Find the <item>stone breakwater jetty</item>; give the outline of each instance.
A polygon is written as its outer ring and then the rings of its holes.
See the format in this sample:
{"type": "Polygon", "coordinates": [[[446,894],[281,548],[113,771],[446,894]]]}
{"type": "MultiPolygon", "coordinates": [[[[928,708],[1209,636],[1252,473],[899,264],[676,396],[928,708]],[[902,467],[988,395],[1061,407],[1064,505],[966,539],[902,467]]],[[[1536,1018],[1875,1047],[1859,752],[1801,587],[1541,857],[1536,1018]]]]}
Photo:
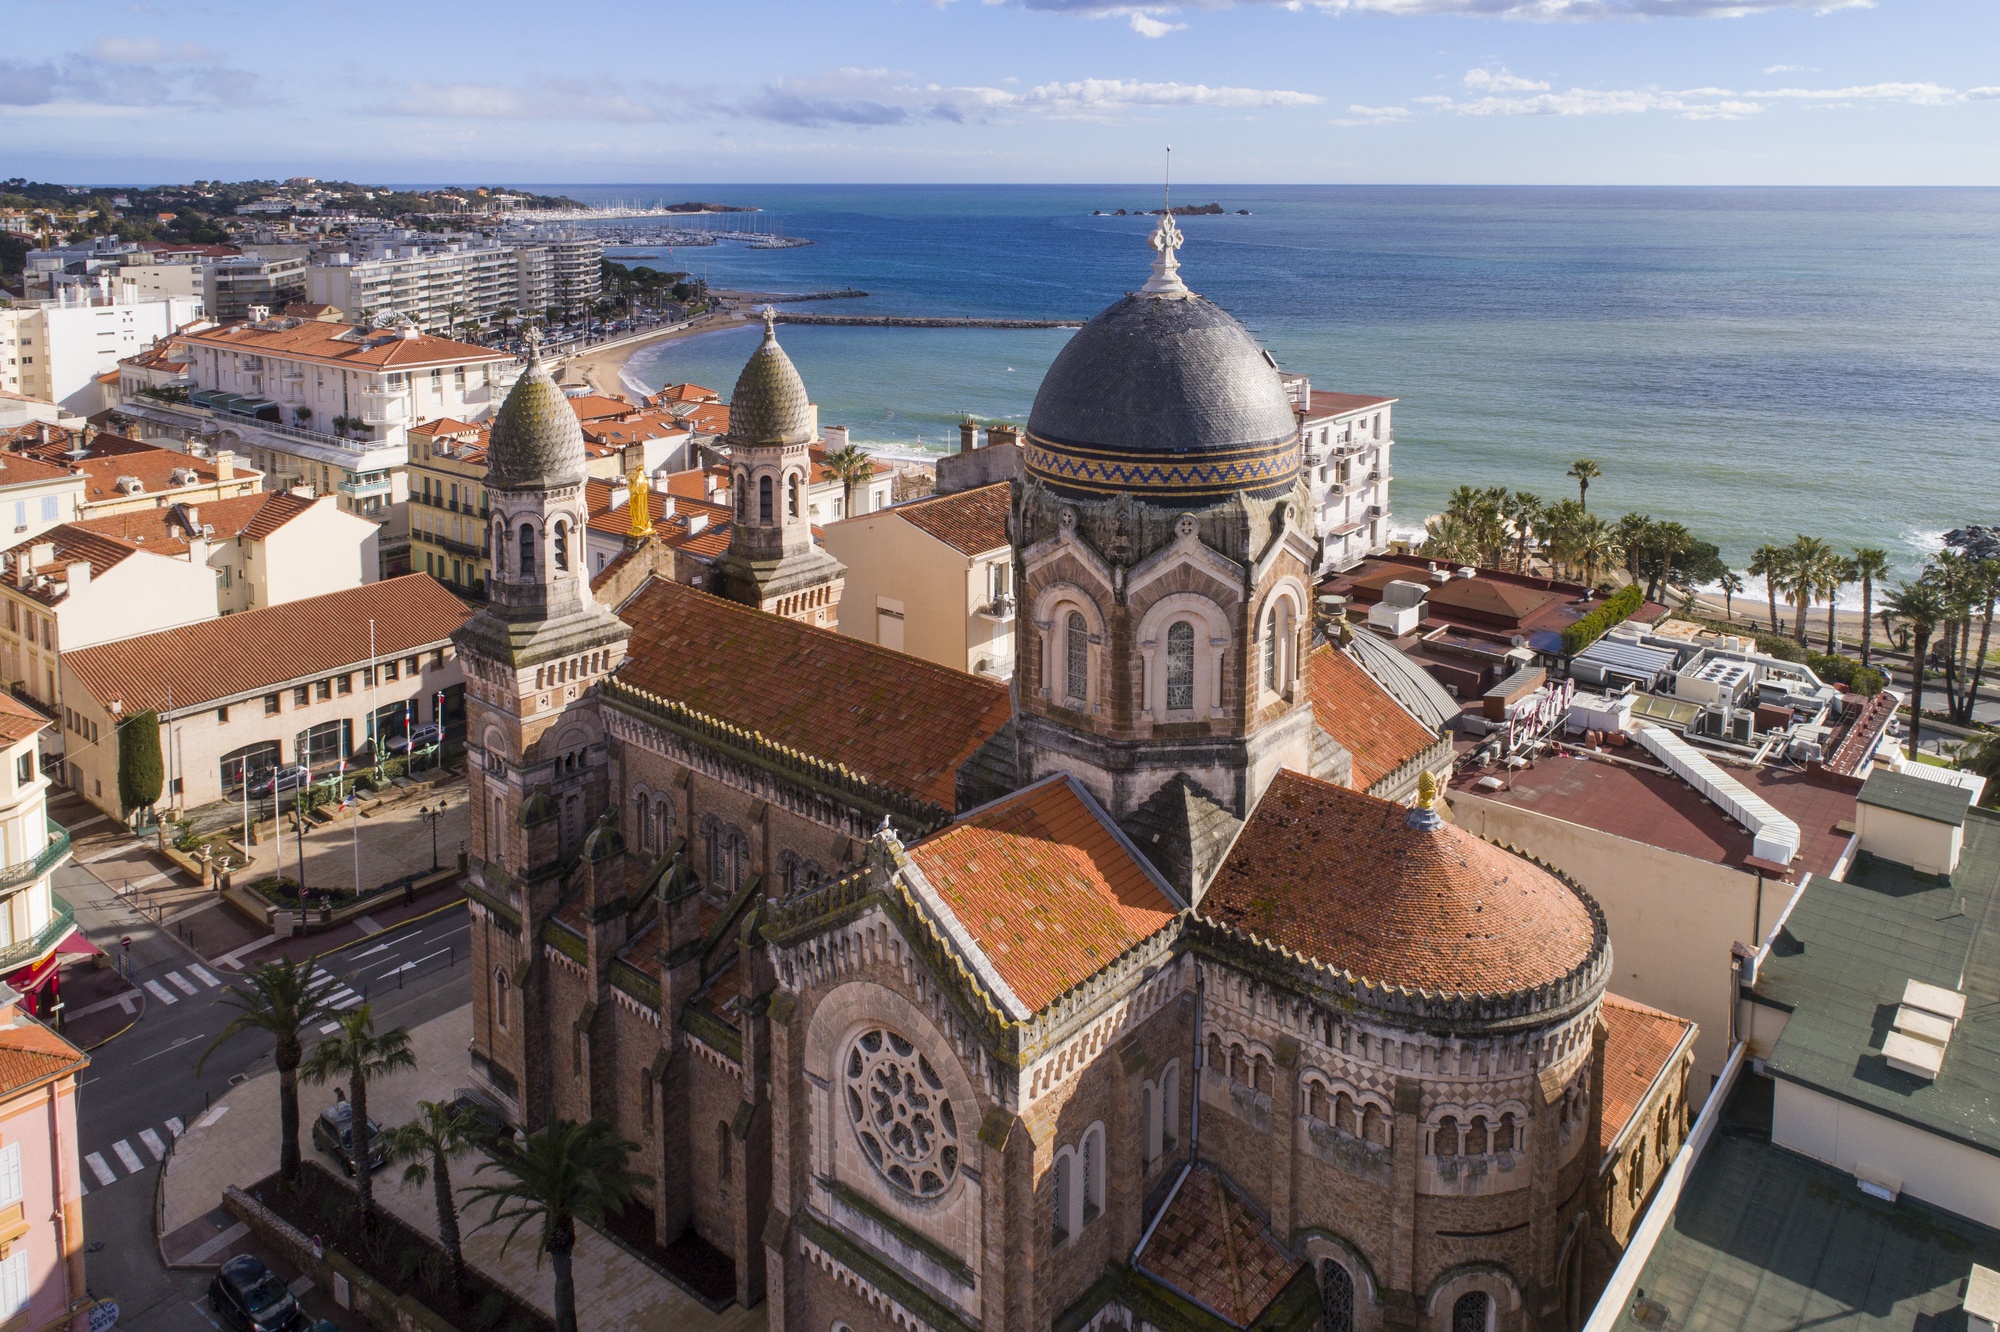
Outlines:
{"type": "Polygon", "coordinates": [[[776,322],[793,324],[894,327],[938,328],[1044,329],[1053,328],[1081,328],[1083,320],[1045,320],[988,318],[872,315],[833,315],[778,312],[776,322]]]}

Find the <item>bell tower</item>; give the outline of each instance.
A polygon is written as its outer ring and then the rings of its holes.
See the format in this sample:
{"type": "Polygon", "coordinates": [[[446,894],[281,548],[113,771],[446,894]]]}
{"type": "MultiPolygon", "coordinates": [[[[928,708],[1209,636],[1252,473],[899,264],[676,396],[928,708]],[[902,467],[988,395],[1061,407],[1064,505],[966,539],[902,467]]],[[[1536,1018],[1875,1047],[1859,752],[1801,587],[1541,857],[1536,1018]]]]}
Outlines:
{"type": "Polygon", "coordinates": [[[810,450],[816,436],[816,414],[799,373],[775,338],[775,311],[766,306],[764,338],[739,376],[730,404],[729,451],[734,512],[728,553],[718,562],[718,591],[728,599],[823,627],[833,627],[845,569],[812,539],[808,496],[814,471],[810,450]]]}
{"type": "Polygon", "coordinates": [[[594,700],[595,685],[623,661],[630,630],[590,591],[583,550],[585,468],[581,424],[531,344],[529,363],[495,417],[488,453],[488,541],[493,559],[488,603],[453,636],[467,679],[467,761],[471,823],[468,849],[474,971],[473,1073],[521,1125],[537,1125],[547,1117],[548,1093],[531,1075],[524,1035],[543,1024],[536,1010],[544,990],[538,940],[542,922],[564,897],[589,829],[609,803],[608,755],[594,700]]]}

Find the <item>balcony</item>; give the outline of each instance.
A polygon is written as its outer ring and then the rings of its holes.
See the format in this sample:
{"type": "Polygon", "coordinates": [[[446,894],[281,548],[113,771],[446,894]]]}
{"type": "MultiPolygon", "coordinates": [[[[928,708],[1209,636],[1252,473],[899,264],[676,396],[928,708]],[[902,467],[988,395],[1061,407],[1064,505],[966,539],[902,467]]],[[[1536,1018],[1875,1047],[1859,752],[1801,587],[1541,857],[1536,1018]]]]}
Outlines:
{"type": "Polygon", "coordinates": [[[75,927],[73,908],[61,895],[50,892],[52,910],[50,922],[29,939],[0,948],[0,972],[10,972],[35,961],[53,950],[75,927]]]}
{"type": "Polygon", "coordinates": [[[387,475],[372,479],[363,478],[350,481],[336,482],[335,489],[340,493],[356,498],[390,495],[392,488],[392,479],[387,475]]]}
{"type": "Polygon", "coordinates": [[[0,892],[5,892],[32,882],[50,871],[66,857],[70,850],[70,835],[65,828],[51,820],[46,822],[48,842],[44,850],[32,859],[0,868],[0,892]]]}
{"type": "Polygon", "coordinates": [[[975,613],[980,617],[996,623],[1010,623],[1016,616],[1016,599],[1010,595],[1002,595],[977,608],[975,613]]]}
{"type": "Polygon", "coordinates": [[[383,400],[364,403],[362,410],[362,421],[372,425],[387,425],[400,424],[406,420],[408,415],[408,405],[399,400],[383,400]]]}

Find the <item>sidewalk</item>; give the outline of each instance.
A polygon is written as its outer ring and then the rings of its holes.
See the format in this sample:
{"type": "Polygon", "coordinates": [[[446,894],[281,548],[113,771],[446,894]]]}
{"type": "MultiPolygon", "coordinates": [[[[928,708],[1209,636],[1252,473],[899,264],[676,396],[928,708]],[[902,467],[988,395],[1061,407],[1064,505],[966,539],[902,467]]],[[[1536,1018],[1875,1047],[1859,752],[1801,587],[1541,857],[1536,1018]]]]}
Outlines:
{"type": "MultiPolygon", "coordinates": [[[[221,1262],[232,1245],[215,1243],[224,1232],[212,1216],[227,1185],[247,1186],[277,1169],[278,1076],[273,1071],[238,1086],[188,1129],[166,1161],[161,1187],[161,1244],[169,1262],[221,1262]]],[[[721,1315],[713,1314],[671,1283],[589,1228],[580,1226],[574,1265],[579,1327],[588,1330],[657,1326],[696,1332],[751,1332],[764,1326],[765,1312],[732,1306],[721,1315]]],[[[467,1081],[465,1052],[471,1036],[471,1008],[468,1004],[411,1031],[418,1070],[370,1085],[370,1116],[387,1128],[408,1121],[418,1100],[444,1100],[467,1081]]],[[[487,1211],[460,1214],[467,1260],[542,1310],[552,1313],[550,1268],[545,1261],[538,1265],[530,1231],[501,1253],[502,1227],[474,1232],[487,1211]]],[[[384,1169],[374,1177],[377,1203],[429,1235],[437,1232],[432,1190],[403,1188],[399,1169],[384,1169]]],[[[310,1153],[310,1122],[331,1094],[331,1088],[301,1087],[303,1149],[310,1153]]],[[[469,1188],[478,1178],[479,1155],[471,1152],[452,1165],[463,1209],[469,1188]]]]}

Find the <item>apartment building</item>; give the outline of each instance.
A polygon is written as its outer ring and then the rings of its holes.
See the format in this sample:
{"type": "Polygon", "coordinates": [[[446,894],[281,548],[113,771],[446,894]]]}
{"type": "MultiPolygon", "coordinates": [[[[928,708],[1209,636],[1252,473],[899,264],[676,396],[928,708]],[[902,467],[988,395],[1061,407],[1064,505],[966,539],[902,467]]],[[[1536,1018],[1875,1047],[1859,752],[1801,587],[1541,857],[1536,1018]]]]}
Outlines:
{"type": "Polygon", "coordinates": [[[428,331],[449,332],[465,324],[490,322],[507,309],[528,315],[552,308],[574,317],[595,302],[601,286],[602,243],[595,238],[517,231],[498,238],[437,242],[405,232],[400,243],[377,246],[374,250],[326,252],[307,272],[307,299],[336,306],[360,320],[393,313],[428,331]]]}
{"type": "MultiPolygon", "coordinates": [[[[13,453],[0,453],[0,532],[9,532],[13,541],[25,539],[78,516],[85,496],[86,479],[65,465],[13,453]]],[[[34,433],[50,428],[39,422],[27,429],[34,433]]]]}
{"type": "Polygon", "coordinates": [[[37,425],[7,440],[5,463],[17,467],[30,460],[66,470],[83,482],[74,506],[78,516],[92,516],[237,497],[262,490],[260,473],[236,466],[234,455],[225,449],[201,458],[88,427],[74,428],[37,425]]]}
{"type": "MultiPolygon", "coordinates": [[[[69,858],[69,834],[46,816],[48,782],[39,759],[40,741],[50,725],[48,718],[8,695],[0,694],[0,983],[10,988],[13,998],[0,997],[0,1009],[18,998],[33,1013],[49,1014],[59,998],[60,979],[55,961],[57,948],[76,930],[69,904],[52,890],[52,876],[69,858]]],[[[0,1106],[0,1152],[14,1139],[5,1126],[6,1110],[0,1106]]],[[[0,1048],[4,1048],[9,1016],[0,1011],[0,1048]]],[[[0,1170],[0,1209],[6,1206],[4,1170],[0,1170]]],[[[4,1290],[0,1290],[0,1313],[5,1310],[4,1290]]]]}
{"type": "Polygon", "coordinates": [[[152,402],[128,403],[125,410],[159,437],[198,435],[209,448],[227,448],[254,461],[267,476],[267,488],[303,488],[337,496],[341,508],[378,523],[383,576],[410,569],[407,463],[410,428],[426,421],[487,418],[516,371],[511,355],[405,329],[384,330],[335,322],[282,317],[185,334],[195,386],[186,405],[152,402]]]}
{"type": "Polygon", "coordinates": [[[114,284],[107,278],[88,288],[64,287],[58,299],[0,308],[0,389],[50,401],[70,411],[94,410],[98,376],[117,370],[120,359],[133,356],[200,317],[203,303],[194,297],[145,298],[134,283],[114,284]]]}
{"type": "Polygon", "coordinates": [[[412,572],[424,573],[450,585],[460,596],[484,600],[491,561],[484,528],[489,515],[485,490],[487,426],[446,419],[429,423],[411,430],[408,476],[412,572]]]}
{"type": "Polygon", "coordinates": [[[1300,418],[1303,470],[1311,490],[1312,518],[1320,543],[1322,569],[1345,570],[1370,555],[1387,551],[1392,410],[1398,399],[1380,396],[1313,391],[1308,375],[1290,374],[1283,376],[1300,418]]]}
{"type": "Polygon", "coordinates": [[[246,320],[253,306],[275,311],[290,303],[307,299],[307,258],[303,255],[265,256],[256,253],[218,259],[202,266],[204,298],[208,315],[220,321],[246,320]]]}
{"type": "MultiPolygon", "coordinates": [[[[93,1301],[86,1282],[86,1249],[77,1126],[78,1079],[90,1057],[33,1016],[17,990],[0,985],[0,1319],[10,1326],[37,1331],[84,1327],[93,1301]]],[[[54,956],[46,960],[44,976],[57,975],[54,956]]],[[[52,1000],[41,995],[45,1010],[52,1000]]]]}
{"type": "Polygon", "coordinates": [[[603,244],[598,237],[563,226],[542,225],[514,228],[502,233],[499,241],[523,252],[538,250],[545,256],[547,289],[540,302],[522,304],[521,309],[559,308],[567,317],[577,317],[594,305],[601,291],[603,244]]]}

